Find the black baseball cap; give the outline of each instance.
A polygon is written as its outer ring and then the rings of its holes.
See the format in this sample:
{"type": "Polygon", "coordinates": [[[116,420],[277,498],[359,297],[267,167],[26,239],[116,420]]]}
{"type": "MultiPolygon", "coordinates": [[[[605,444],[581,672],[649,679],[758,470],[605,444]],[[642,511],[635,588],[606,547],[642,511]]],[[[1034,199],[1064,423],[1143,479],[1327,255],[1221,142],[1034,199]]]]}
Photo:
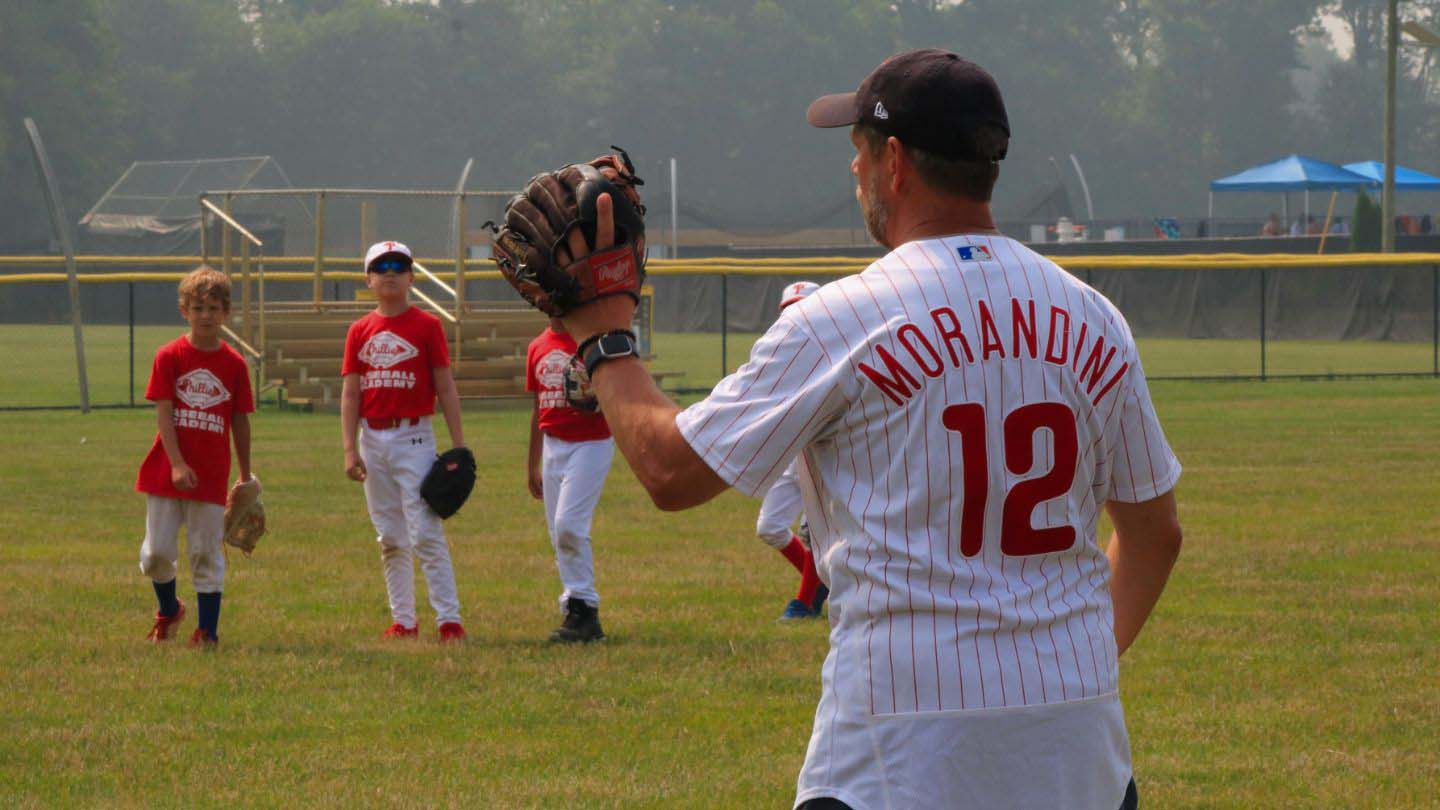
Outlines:
{"type": "Polygon", "coordinates": [[[831,128],[863,123],[904,143],[937,155],[958,160],[995,161],[1004,159],[1007,145],[993,146],[979,143],[973,136],[977,128],[986,124],[1000,128],[1008,138],[1010,131],[1001,93],[993,77],[986,70],[954,53],[936,48],[905,51],[885,60],[863,80],[856,91],[822,96],[810,105],[805,116],[812,127],[831,128]]]}

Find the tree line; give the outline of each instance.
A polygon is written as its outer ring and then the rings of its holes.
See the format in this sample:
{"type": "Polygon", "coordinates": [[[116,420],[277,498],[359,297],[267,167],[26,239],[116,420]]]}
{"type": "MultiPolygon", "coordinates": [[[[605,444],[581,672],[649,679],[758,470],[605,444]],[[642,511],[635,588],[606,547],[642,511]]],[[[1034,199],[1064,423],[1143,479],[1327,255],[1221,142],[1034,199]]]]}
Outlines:
{"type": "MultiPolygon", "coordinates": [[[[903,48],[936,46],[954,50],[988,67],[1006,94],[1014,135],[996,199],[1002,212],[1064,179],[1072,185],[1067,156],[1075,152],[1085,169],[1099,216],[1203,215],[1208,180],[1293,151],[1339,160],[1379,158],[1384,68],[1384,3],[1348,0],[671,0],[63,0],[0,0],[0,224],[0,247],[44,243],[49,230],[20,120],[32,116],[44,132],[71,218],[78,218],[132,161],[272,155],[300,186],[450,187],[467,158],[476,158],[470,189],[514,189],[536,170],[622,145],[634,155],[654,197],[664,197],[670,157],[679,160],[681,197],[698,217],[742,227],[783,226],[834,210],[851,192],[848,138],[805,126],[804,107],[819,94],[850,89],[885,56],[903,48]]],[[[1434,55],[1408,47],[1402,52],[1399,159],[1435,171],[1434,55]]],[[[1404,2],[1405,18],[1429,21],[1440,0],[1404,2]]]]}

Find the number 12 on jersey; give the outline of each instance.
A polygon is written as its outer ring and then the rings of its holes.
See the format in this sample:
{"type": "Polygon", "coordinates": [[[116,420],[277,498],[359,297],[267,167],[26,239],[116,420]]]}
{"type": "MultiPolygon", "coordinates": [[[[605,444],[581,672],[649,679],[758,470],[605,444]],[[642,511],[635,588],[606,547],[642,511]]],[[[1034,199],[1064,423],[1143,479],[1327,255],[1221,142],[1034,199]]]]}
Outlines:
{"type": "MultiPolygon", "coordinates": [[[[1067,494],[1075,477],[1079,443],[1073,410],[1061,403],[1044,402],[1025,405],[1006,416],[1003,427],[1003,454],[1007,470],[1017,476],[1031,472],[1037,463],[1034,457],[1034,435],[1041,429],[1049,429],[1054,439],[1054,461],[1047,474],[1016,483],[1004,496],[1001,531],[1001,553],[1010,556],[1025,556],[1061,551],[1072,547],[1077,532],[1071,524],[1039,529],[1032,527],[1032,513],[1040,503],[1067,494]]],[[[961,554],[970,558],[981,552],[990,480],[984,406],[976,402],[947,406],[941,415],[944,427],[959,434],[963,469],[963,503],[961,515],[961,554]]]]}

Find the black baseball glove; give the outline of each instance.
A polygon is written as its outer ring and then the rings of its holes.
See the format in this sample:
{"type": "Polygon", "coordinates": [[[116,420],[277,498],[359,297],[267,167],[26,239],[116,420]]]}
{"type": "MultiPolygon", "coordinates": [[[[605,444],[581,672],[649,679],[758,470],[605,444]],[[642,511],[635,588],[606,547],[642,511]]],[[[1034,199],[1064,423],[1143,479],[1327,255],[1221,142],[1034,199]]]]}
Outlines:
{"type": "Polygon", "coordinates": [[[523,191],[508,202],[501,227],[490,226],[495,233],[491,255],[506,279],[525,300],[551,317],[560,317],[591,300],[615,294],[627,294],[638,300],[644,277],[645,251],[644,208],[636,187],[643,184],[624,150],[614,147],[619,154],[603,155],[587,163],[575,164],[534,176],[523,191]],[[615,236],[613,247],[574,260],[570,246],[571,233],[578,228],[589,251],[596,250],[597,198],[607,192],[613,201],[615,236]]]}
{"type": "Polygon", "coordinates": [[[421,484],[420,493],[423,500],[443,519],[448,519],[458,511],[472,492],[476,479],[476,461],[471,451],[465,447],[455,447],[438,456],[421,484]]]}

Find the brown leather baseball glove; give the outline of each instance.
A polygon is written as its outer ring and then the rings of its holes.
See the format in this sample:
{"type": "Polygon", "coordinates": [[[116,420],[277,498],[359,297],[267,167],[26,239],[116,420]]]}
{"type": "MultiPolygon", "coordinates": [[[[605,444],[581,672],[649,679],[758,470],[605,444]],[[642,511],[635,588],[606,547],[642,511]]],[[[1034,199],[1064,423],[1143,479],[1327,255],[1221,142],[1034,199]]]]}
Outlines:
{"type": "Polygon", "coordinates": [[[505,278],[528,302],[551,317],[561,317],[582,304],[607,295],[628,294],[638,301],[645,265],[644,207],[636,187],[643,184],[625,151],[614,146],[618,154],[603,155],[587,163],[574,164],[532,177],[523,192],[510,199],[505,211],[503,227],[494,228],[492,256],[505,278]],[[614,247],[595,253],[596,201],[600,194],[609,193],[613,203],[615,235],[614,247]],[[571,239],[583,238],[588,255],[574,260],[571,239]]]}
{"type": "Polygon", "coordinates": [[[223,542],[239,549],[247,556],[251,554],[266,531],[266,520],[263,504],[260,499],[261,489],[259,481],[252,476],[249,480],[235,485],[228,494],[224,518],[224,529],[223,542]]]}

